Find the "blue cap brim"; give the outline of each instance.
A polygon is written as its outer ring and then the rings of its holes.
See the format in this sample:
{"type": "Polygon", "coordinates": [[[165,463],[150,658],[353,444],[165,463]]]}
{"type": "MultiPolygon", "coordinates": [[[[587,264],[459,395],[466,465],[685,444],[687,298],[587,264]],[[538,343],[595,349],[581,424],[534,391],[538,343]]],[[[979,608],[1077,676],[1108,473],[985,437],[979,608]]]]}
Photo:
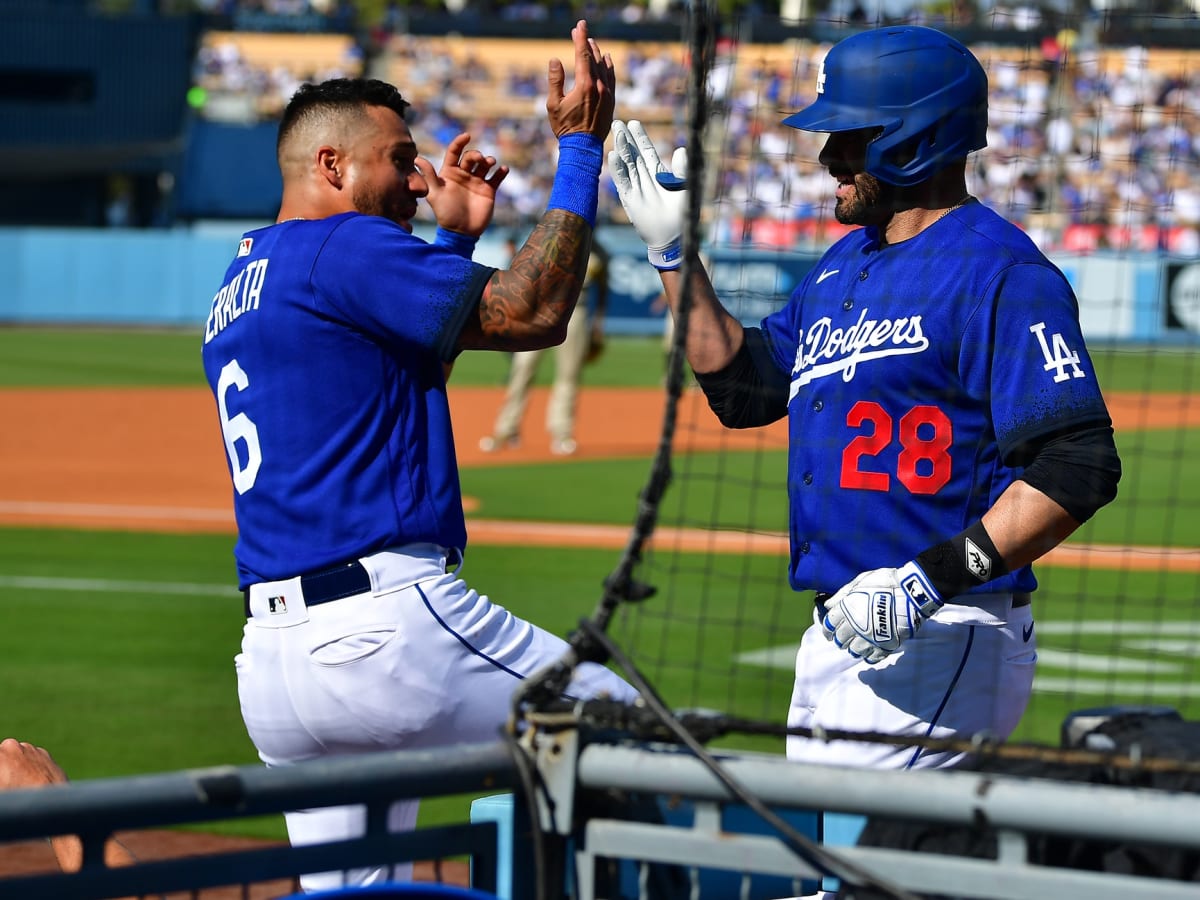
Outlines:
{"type": "Polygon", "coordinates": [[[819,100],[782,120],[783,125],[803,130],[817,132],[840,132],[867,128],[884,127],[888,120],[881,117],[864,117],[862,109],[840,107],[835,104],[819,100]]]}

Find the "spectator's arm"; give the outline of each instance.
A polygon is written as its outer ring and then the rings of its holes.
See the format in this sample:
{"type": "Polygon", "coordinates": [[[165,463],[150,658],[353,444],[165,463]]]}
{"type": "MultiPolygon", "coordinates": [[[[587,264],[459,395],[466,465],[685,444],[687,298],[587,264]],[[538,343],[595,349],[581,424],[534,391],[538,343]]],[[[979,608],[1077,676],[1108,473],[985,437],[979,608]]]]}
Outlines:
{"type": "MultiPolygon", "coordinates": [[[[46,749],[8,737],[0,742],[0,791],[40,788],[67,783],[68,778],[46,749]]],[[[52,837],[50,843],[60,868],[66,872],[77,872],[83,865],[83,847],[79,838],[72,835],[52,837]]],[[[105,861],[110,866],[132,865],[135,861],[133,855],[114,838],[105,845],[105,861]]]]}

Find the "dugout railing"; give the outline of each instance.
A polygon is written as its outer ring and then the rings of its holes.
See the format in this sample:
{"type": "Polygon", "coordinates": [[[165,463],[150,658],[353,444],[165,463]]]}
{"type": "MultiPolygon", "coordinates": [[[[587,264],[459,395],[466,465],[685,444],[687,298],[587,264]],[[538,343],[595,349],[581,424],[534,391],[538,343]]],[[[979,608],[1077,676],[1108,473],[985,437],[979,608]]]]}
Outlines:
{"type": "Polygon", "coordinates": [[[246,887],[302,874],[392,862],[470,857],[473,881],[483,890],[494,890],[497,870],[497,826],[491,822],[468,823],[465,802],[463,822],[403,833],[389,833],[386,824],[388,806],[395,800],[501,790],[516,784],[511,753],[499,740],[495,745],[463,746],[437,751],[392,752],[319,760],[273,770],[256,765],[217,767],[151,775],[80,781],[37,790],[21,790],[0,794],[0,844],[32,840],[63,834],[79,834],[84,846],[84,867],[77,873],[48,872],[0,878],[0,897],[16,900],[66,900],[167,894],[233,885],[246,887]],[[107,867],[102,849],[109,836],[158,828],[251,818],[297,809],[318,808],[346,804],[364,804],[368,809],[366,834],[355,840],[293,848],[282,844],[232,851],[138,862],[128,867],[107,867]]]}
{"type": "MultiPolygon", "coordinates": [[[[543,827],[530,833],[560,841],[572,856],[573,870],[548,896],[595,900],[605,895],[660,900],[645,873],[654,864],[676,867],[685,874],[684,897],[752,897],[750,888],[707,890],[703,872],[719,869],[749,877],[766,873],[801,884],[827,874],[770,832],[740,833],[723,828],[721,813],[737,800],[701,759],[675,744],[644,742],[607,732],[597,737],[571,727],[532,732],[525,746],[536,777],[528,789],[506,744],[464,746],[436,752],[394,752],[319,761],[282,769],[242,766],[77,782],[53,788],[0,794],[0,842],[21,841],[65,833],[80,833],[85,845],[85,869],[73,874],[51,872],[0,879],[0,898],[88,898],[160,894],[231,884],[255,884],[304,872],[337,869],[387,860],[471,857],[474,886],[516,900],[532,900],[530,840],[505,841],[515,854],[507,867],[523,876],[519,887],[496,884],[499,834],[512,823],[470,822],[390,835],[385,826],[387,805],[397,798],[513,791],[515,813],[534,809],[543,827]],[[112,833],[233,819],[345,803],[364,803],[370,808],[368,832],[360,840],[299,848],[276,846],[107,868],[102,859],[102,842],[112,833]],[[660,811],[687,804],[694,812],[684,824],[641,814],[624,817],[588,798],[651,797],[660,811]],[[633,869],[631,894],[597,878],[602,863],[616,860],[633,869]]],[[[1196,883],[1037,864],[1030,860],[1029,843],[1038,834],[1114,843],[1127,842],[1200,851],[1200,796],[1151,789],[1121,788],[967,771],[898,772],[795,765],[773,754],[733,753],[717,757],[724,773],[775,810],[831,810],[930,822],[966,829],[995,828],[998,851],[994,859],[945,856],[861,846],[820,848],[842,864],[873,873],[898,894],[1017,899],[1052,896],[1057,900],[1196,897],[1196,883]]]]}
{"type": "MultiPolygon", "coordinates": [[[[1115,846],[1124,843],[1200,850],[1200,796],[1141,788],[1122,788],[980,772],[863,770],[794,764],[778,756],[741,753],[719,760],[727,773],[774,809],[822,809],[976,830],[986,826],[997,833],[997,855],[991,859],[928,854],[875,847],[822,847],[841,863],[848,863],[913,896],[1020,899],[1054,896],[1055,900],[1162,900],[1197,896],[1197,883],[1037,864],[1030,860],[1030,843],[1048,835],[1115,846]]],[[[672,804],[686,798],[696,810],[691,825],[593,818],[582,825],[575,862],[579,877],[577,900],[597,900],[586,878],[602,858],[628,859],[639,865],[668,863],[683,867],[690,879],[687,896],[703,896],[701,870],[718,868],[747,873],[772,873],[799,881],[820,878],[823,873],[770,834],[731,834],[719,827],[721,808],[733,801],[728,790],[698,758],[673,746],[589,744],[573,752],[578,737],[570,731],[540,752],[542,771],[558,811],[568,799],[552,789],[556,785],[657,796],[672,804]],[[554,771],[573,768],[573,775],[554,771]]],[[[872,897],[893,896],[885,889],[875,888],[872,897]]]]}

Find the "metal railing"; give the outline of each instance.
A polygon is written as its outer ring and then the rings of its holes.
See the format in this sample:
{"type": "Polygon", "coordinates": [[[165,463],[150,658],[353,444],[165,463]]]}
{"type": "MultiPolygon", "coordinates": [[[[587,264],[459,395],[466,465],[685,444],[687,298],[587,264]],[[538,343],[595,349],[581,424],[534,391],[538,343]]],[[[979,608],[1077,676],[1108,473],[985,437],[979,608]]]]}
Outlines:
{"type": "Polygon", "coordinates": [[[483,890],[494,890],[497,870],[497,830],[494,823],[468,823],[456,824],[391,834],[386,825],[388,807],[394,800],[502,790],[516,783],[510,750],[499,743],[434,751],[392,752],[326,759],[271,770],[257,765],[189,770],[174,773],[73,782],[62,786],[0,794],[0,842],[24,841],[62,834],[79,834],[84,846],[84,864],[79,872],[23,875],[0,880],[0,898],[64,900],[149,895],[227,885],[245,885],[303,874],[377,864],[470,855],[474,883],[483,890]],[[360,803],[367,807],[367,828],[362,838],[293,848],[285,845],[138,863],[132,866],[108,868],[103,859],[103,845],[113,833],[168,826],[241,819],[293,810],[360,803]]]}
{"type": "MultiPolygon", "coordinates": [[[[702,869],[779,876],[798,884],[841,871],[869,872],[899,898],[919,893],[1014,900],[1038,896],[1085,900],[1168,899],[1197,896],[1196,883],[1074,868],[1032,859],[1031,844],[1039,835],[1200,851],[1200,795],[967,771],[882,771],[795,764],[775,755],[741,753],[716,756],[724,774],[775,810],[827,810],[995,831],[995,859],[937,855],[881,847],[820,845],[816,856],[804,854],[769,830],[742,833],[725,829],[721,813],[739,800],[704,761],[677,745],[639,742],[609,732],[596,739],[568,727],[552,733],[532,731],[526,745],[536,770],[532,807],[539,810],[533,839],[564,840],[573,854],[574,870],[567,882],[551,885],[550,895],[595,899],[600,860],[622,860],[637,873],[654,863],[682,868],[691,878],[688,897],[730,897],[730,893],[706,892],[702,869]],[[662,810],[686,804],[695,812],[687,822],[584,812],[595,794],[650,796],[662,810]]],[[[499,742],[436,751],[390,752],[317,761],[280,769],[245,766],[77,782],[53,788],[0,793],[0,842],[22,841],[60,834],[79,834],[84,844],[84,866],[78,873],[45,873],[0,879],[0,898],[98,898],[143,895],[263,882],[299,874],[390,862],[470,855],[473,887],[507,896],[497,883],[499,830],[513,823],[475,822],[393,834],[386,830],[387,807],[398,799],[514,790],[517,813],[525,808],[531,781],[521,778],[509,748],[499,742]],[[103,861],[103,842],[116,832],[227,820],[349,803],[368,807],[368,831],[357,840],[300,847],[272,846],[108,868],[103,861]]],[[[531,859],[526,839],[515,843],[511,871],[522,873],[521,892],[528,890],[531,859]]],[[[640,898],[658,900],[641,877],[640,898]]]]}

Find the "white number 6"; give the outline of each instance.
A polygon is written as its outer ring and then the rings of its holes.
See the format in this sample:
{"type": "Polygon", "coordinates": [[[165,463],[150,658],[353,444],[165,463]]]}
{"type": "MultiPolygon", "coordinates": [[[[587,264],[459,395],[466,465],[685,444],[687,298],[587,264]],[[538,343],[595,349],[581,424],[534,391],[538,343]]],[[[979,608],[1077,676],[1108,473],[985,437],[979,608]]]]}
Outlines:
{"type": "Polygon", "coordinates": [[[226,399],[229,389],[235,386],[240,393],[249,386],[249,379],[235,358],[225,365],[221,371],[217,387],[217,394],[222,432],[231,467],[233,484],[239,495],[243,494],[254,486],[262,460],[257,427],[245,413],[239,413],[231,418],[228,414],[226,399]],[[240,440],[246,444],[246,461],[244,467],[241,463],[236,444],[240,440]]]}

